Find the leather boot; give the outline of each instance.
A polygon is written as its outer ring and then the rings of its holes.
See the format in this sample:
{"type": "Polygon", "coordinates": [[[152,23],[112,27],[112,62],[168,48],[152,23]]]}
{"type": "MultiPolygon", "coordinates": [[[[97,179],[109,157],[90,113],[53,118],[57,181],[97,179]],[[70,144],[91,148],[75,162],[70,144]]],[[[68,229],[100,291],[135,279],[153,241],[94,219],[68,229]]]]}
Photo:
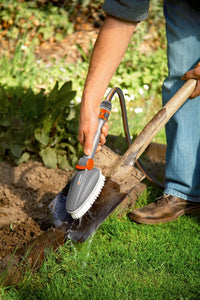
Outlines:
{"type": "Polygon", "coordinates": [[[138,223],[151,224],[156,224],[162,222],[168,222],[177,219],[179,216],[187,214],[200,214],[200,202],[193,202],[184,200],[178,197],[164,194],[164,195],[156,200],[155,203],[152,203],[144,207],[136,209],[129,213],[129,218],[134,221],[138,223]]]}

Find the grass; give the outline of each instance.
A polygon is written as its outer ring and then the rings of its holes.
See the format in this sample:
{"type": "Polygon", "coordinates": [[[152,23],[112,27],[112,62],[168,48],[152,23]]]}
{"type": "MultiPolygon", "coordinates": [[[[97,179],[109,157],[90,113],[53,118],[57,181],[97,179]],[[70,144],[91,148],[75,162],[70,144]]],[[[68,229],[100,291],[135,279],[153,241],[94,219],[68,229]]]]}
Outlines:
{"type": "MultiPolygon", "coordinates": [[[[39,299],[57,300],[62,299],[131,299],[141,300],[178,299],[183,300],[200,298],[199,272],[200,268],[200,238],[200,218],[183,216],[177,220],[167,224],[153,225],[139,225],[130,221],[127,216],[118,219],[114,212],[101,226],[90,240],[81,245],[76,245],[70,240],[56,252],[49,251],[43,264],[38,271],[32,272],[27,270],[24,280],[16,286],[7,287],[0,290],[0,299],[4,300],[39,299]]],[[[126,55],[111,82],[110,87],[117,86],[121,87],[126,95],[129,123],[131,135],[135,136],[161,106],[161,89],[162,81],[167,74],[166,53],[164,33],[164,25],[162,17],[161,2],[152,1],[155,11],[151,17],[159,24],[156,28],[149,23],[144,23],[140,25],[134,39],[130,44],[126,55]],[[159,38],[161,47],[153,47],[159,38]],[[150,42],[153,46],[147,51],[146,44],[150,42]],[[139,45],[143,39],[142,47],[139,45]],[[146,37],[150,34],[150,40],[146,37]]],[[[73,87],[77,92],[77,96],[74,101],[79,102],[89,62],[80,62],[76,64],[67,64],[62,60],[56,64],[53,60],[50,64],[35,60],[34,49],[30,47],[24,48],[22,39],[11,62],[6,55],[0,58],[1,68],[0,84],[5,86],[31,88],[36,92],[42,87],[49,93],[57,80],[61,86],[66,80],[73,79],[73,87]]],[[[117,98],[113,103],[113,111],[109,120],[110,126],[110,133],[118,135],[123,132],[119,106],[117,98]]],[[[140,196],[135,207],[141,207],[153,201],[162,192],[149,183],[147,189],[140,196]]],[[[165,143],[165,133],[163,129],[156,137],[155,141],[165,143]]]]}
{"type": "MultiPolygon", "coordinates": [[[[104,222],[96,233],[85,243],[80,246],[78,246],[70,241],[56,253],[49,253],[45,262],[38,272],[32,274],[28,273],[22,283],[17,286],[2,290],[2,300],[15,299],[15,300],[28,299],[99,299],[194,299],[199,299],[200,295],[199,286],[199,275],[200,259],[199,252],[200,242],[199,238],[200,230],[199,224],[200,218],[184,216],[173,222],[166,224],[154,225],[150,226],[134,224],[126,217],[119,219],[113,214],[109,219],[104,222]]],[[[146,190],[139,200],[138,205],[143,205],[147,200],[147,193],[152,194],[158,193],[151,187],[147,192],[146,190]]]]}

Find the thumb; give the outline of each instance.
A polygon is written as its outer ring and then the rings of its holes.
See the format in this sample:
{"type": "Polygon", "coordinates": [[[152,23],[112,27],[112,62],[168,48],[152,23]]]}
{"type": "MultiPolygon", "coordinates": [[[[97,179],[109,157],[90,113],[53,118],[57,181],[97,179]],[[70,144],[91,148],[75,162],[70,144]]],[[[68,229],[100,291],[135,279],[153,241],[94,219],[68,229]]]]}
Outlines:
{"type": "Polygon", "coordinates": [[[83,151],[84,149],[84,154],[86,155],[90,155],[92,151],[93,147],[93,141],[95,132],[91,132],[91,133],[86,135],[85,138],[84,147],[83,151]]]}

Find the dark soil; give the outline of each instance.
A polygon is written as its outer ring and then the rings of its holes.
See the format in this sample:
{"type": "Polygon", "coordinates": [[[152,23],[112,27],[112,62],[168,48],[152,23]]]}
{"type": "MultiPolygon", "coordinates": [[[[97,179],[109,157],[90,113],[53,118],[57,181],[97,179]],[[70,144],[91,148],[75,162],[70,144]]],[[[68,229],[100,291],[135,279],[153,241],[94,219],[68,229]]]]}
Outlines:
{"type": "Polygon", "coordinates": [[[10,252],[14,251],[16,247],[20,247],[32,240],[52,226],[52,222],[48,206],[55,196],[66,184],[71,174],[71,171],[65,171],[57,169],[49,169],[45,167],[39,162],[34,161],[30,161],[19,166],[14,166],[8,162],[2,162],[0,165],[0,259],[10,252]]]}

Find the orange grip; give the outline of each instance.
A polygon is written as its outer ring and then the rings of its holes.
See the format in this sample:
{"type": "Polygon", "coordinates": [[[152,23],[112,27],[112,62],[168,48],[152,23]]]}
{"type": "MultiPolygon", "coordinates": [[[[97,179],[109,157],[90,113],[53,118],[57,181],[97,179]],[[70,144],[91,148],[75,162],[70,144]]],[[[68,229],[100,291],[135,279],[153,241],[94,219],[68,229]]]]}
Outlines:
{"type": "Polygon", "coordinates": [[[105,117],[105,113],[111,114],[110,113],[108,110],[104,109],[101,108],[100,111],[100,113],[98,117],[103,119],[107,121],[107,118],[105,117]]]}
{"type": "Polygon", "coordinates": [[[76,165],[76,169],[83,170],[87,169],[90,170],[93,168],[94,164],[94,163],[93,159],[88,159],[86,165],[87,166],[76,165]]]}

